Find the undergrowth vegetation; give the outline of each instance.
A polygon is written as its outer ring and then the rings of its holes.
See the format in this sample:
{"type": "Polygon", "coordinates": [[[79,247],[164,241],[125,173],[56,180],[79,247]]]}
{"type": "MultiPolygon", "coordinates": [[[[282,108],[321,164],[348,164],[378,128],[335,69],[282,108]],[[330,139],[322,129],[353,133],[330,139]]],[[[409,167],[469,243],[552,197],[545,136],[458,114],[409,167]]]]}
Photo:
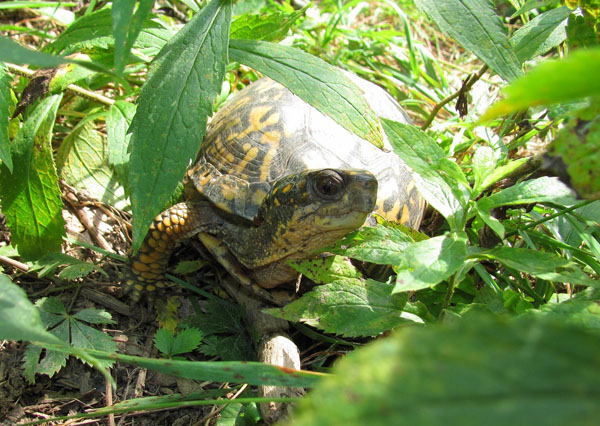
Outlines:
{"type": "MultiPolygon", "coordinates": [[[[257,0],[165,1],[131,0],[115,2],[9,2],[0,4],[0,200],[5,221],[0,254],[5,270],[0,276],[0,338],[30,343],[23,351],[23,375],[31,385],[42,375],[53,377],[73,355],[104,373],[106,383],[116,384],[110,370],[118,362],[196,380],[315,388],[299,402],[292,424],[593,424],[599,415],[600,371],[600,291],[600,5],[594,1],[479,1],[475,0],[355,1],[328,0],[306,5],[257,0]],[[154,216],[177,199],[178,186],[206,131],[207,119],[236,91],[265,74],[367,141],[380,146],[385,132],[395,151],[415,173],[415,184],[430,207],[418,232],[390,222],[358,230],[324,251],[333,254],[325,261],[306,261],[291,265],[319,285],[292,303],[268,313],[298,324],[299,333],[318,349],[310,353],[312,371],[290,373],[271,366],[237,360],[253,360],[250,336],[236,307],[196,288],[189,299],[209,300],[191,316],[158,331],[153,340],[163,359],[120,354],[111,336],[94,326],[115,323],[108,311],[74,303],[80,291],[100,281],[115,286],[124,275],[131,212],[132,251],[138,248],[154,216]],[[413,126],[377,118],[362,98],[360,91],[340,70],[350,71],[385,88],[408,111],[413,126]],[[114,223],[106,232],[97,221],[64,213],[95,205],[114,223]],[[68,222],[76,216],[93,235],[94,244],[79,238],[68,222]],[[369,277],[356,261],[383,266],[386,272],[369,277]],[[225,361],[188,361],[182,355],[194,351],[225,361]],[[353,350],[332,368],[330,357],[353,350]]],[[[226,403],[231,388],[124,401],[77,417],[93,417],[136,411],[226,403]]],[[[258,396],[248,387],[216,422],[256,422],[258,396]]],[[[190,275],[205,263],[181,262],[178,271],[190,275]]],[[[0,403],[0,419],[9,412],[0,403]]]]}

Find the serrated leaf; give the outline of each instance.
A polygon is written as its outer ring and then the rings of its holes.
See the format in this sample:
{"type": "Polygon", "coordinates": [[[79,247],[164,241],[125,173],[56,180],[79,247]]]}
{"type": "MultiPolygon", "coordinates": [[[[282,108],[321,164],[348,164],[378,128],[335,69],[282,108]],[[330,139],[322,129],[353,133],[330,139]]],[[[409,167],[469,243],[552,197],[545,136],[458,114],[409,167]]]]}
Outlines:
{"type": "Polygon", "coordinates": [[[112,318],[111,314],[106,311],[93,308],[85,308],[80,311],[76,312],[72,317],[78,320],[86,322],[92,324],[112,324],[116,322],[112,318]]]}
{"type": "Polygon", "coordinates": [[[392,285],[368,279],[359,281],[338,280],[329,284],[319,286],[299,299],[281,308],[266,309],[265,313],[294,322],[300,321],[330,333],[340,334],[348,337],[373,336],[401,325],[411,325],[420,320],[415,316],[403,313],[403,308],[409,298],[406,294],[398,295],[391,295],[392,285]]]}
{"type": "Polygon", "coordinates": [[[172,345],[170,355],[173,356],[190,352],[196,349],[202,340],[204,336],[202,332],[196,328],[191,327],[182,330],[178,332],[172,345]]]}
{"type": "Polygon", "coordinates": [[[221,335],[214,335],[206,337],[198,348],[198,351],[208,356],[216,356],[225,361],[234,361],[238,360],[249,361],[256,361],[256,354],[254,353],[253,346],[248,344],[250,337],[247,333],[239,333],[241,334],[223,336],[221,335]]]}
{"type": "Polygon", "coordinates": [[[512,36],[510,40],[514,48],[515,53],[521,63],[540,55],[557,46],[565,40],[567,35],[565,30],[567,23],[567,19],[572,12],[568,7],[562,7],[549,10],[537,16],[516,31],[512,36]]]}
{"type": "Polygon", "coordinates": [[[547,61],[540,64],[524,76],[503,89],[505,98],[490,107],[478,121],[485,121],[533,106],[547,105],[572,101],[587,97],[600,95],[600,81],[597,77],[600,73],[600,48],[575,50],[564,59],[547,61]]]}
{"type": "Polygon", "coordinates": [[[166,355],[170,355],[171,351],[175,338],[174,333],[170,330],[163,328],[159,328],[156,332],[154,336],[154,344],[159,351],[166,355]]]}
{"type": "Polygon", "coordinates": [[[383,134],[377,117],[361,94],[362,90],[348,77],[339,69],[328,64],[319,58],[294,48],[262,41],[236,39],[230,41],[229,55],[232,60],[240,62],[251,67],[287,87],[295,94],[314,107],[353,133],[379,147],[383,147],[383,134]]]}
{"type": "Polygon", "coordinates": [[[575,115],[559,132],[548,148],[544,166],[553,170],[557,164],[561,164],[556,171],[560,178],[573,188],[581,198],[590,199],[600,199],[600,101],[594,100],[589,107],[575,113],[575,115]]]}
{"type": "Polygon", "coordinates": [[[452,230],[463,230],[466,218],[466,206],[469,198],[468,189],[460,187],[454,179],[446,179],[440,174],[439,165],[446,157],[444,152],[426,133],[415,127],[385,119],[382,119],[384,129],[395,151],[415,173],[415,183],[422,197],[445,217],[452,230]]]}
{"type": "Polygon", "coordinates": [[[0,188],[2,195],[2,209],[11,230],[12,244],[17,247],[21,256],[25,259],[39,258],[46,253],[59,250],[65,233],[61,209],[62,209],[61,193],[58,184],[51,143],[52,131],[62,95],[54,95],[41,101],[30,114],[20,130],[12,145],[14,170],[11,174],[5,166],[0,166],[0,188]]]}
{"type": "Polygon", "coordinates": [[[86,262],[81,262],[76,265],[72,265],[68,266],[61,271],[58,275],[59,279],[69,280],[71,281],[76,279],[85,277],[92,273],[96,271],[102,273],[108,279],[108,274],[98,266],[94,264],[86,262]]]}
{"type": "Polygon", "coordinates": [[[272,11],[268,14],[262,14],[250,13],[239,16],[232,22],[231,29],[231,39],[248,39],[270,41],[278,41],[284,38],[289,30],[298,19],[303,16],[308,6],[308,5],[301,9],[288,14],[278,11],[272,11]]]}
{"type": "Polygon", "coordinates": [[[456,426],[484,425],[488,426],[541,424],[546,425],[591,425],[597,422],[600,410],[596,395],[600,392],[600,341],[597,335],[581,329],[556,322],[526,318],[511,322],[501,319],[479,315],[447,325],[403,328],[390,338],[379,339],[366,347],[355,350],[335,365],[332,376],[324,380],[305,398],[301,400],[289,424],[295,426],[307,425],[314,426],[337,424],[381,426],[385,425],[456,426]],[[566,399],[556,395],[570,395],[566,399]]]}
{"type": "Polygon", "coordinates": [[[514,80],[522,75],[519,62],[508,39],[505,28],[499,16],[495,13],[493,1],[488,0],[417,0],[415,4],[432,18],[442,31],[459,42],[462,46],[476,55],[492,69],[505,80],[510,81],[514,80]]]}
{"type": "Polygon", "coordinates": [[[136,109],[136,105],[128,102],[118,100],[110,107],[106,118],[107,136],[108,160],[109,165],[116,171],[119,182],[127,189],[129,186],[129,155],[128,148],[131,135],[127,132],[135,113],[136,109]]]}
{"type": "Polygon", "coordinates": [[[9,110],[12,103],[11,98],[11,84],[12,78],[8,73],[5,65],[0,61],[0,163],[3,164],[12,174],[13,168],[10,145],[11,143],[8,134],[9,119],[10,117],[9,110]]]}
{"type": "Polygon", "coordinates": [[[465,262],[467,254],[467,236],[463,233],[450,233],[443,236],[435,237],[415,243],[404,250],[402,262],[397,268],[396,286],[394,288],[393,293],[419,290],[430,287],[443,281],[456,272],[465,262]]]}
{"type": "Polygon", "coordinates": [[[143,25],[152,9],[154,2],[153,0],[140,0],[134,15],[135,0],[122,0],[112,4],[112,30],[115,41],[114,56],[114,63],[116,72],[120,74],[127,63],[130,51],[143,25]]]}
{"type": "Polygon", "coordinates": [[[600,282],[592,279],[587,275],[573,262],[557,255],[553,253],[523,248],[505,247],[499,247],[493,249],[473,254],[468,257],[472,258],[487,259],[495,260],[505,265],[518,271],[526,273],[536,277],[550,281],[584,285],[599,288],[600,282]]]}
{"type": "Polygon", "coordinates": [[[366,227],[352,233],[347,236],[333,247],[325,249],[328,252],[350,257],[362,261],[377,264],[395,265],[399,263],[402,256],[402,251],[414,241],[415,231],[403,226],[398,227],[397,224],[389,224],[379,224],[374,227],[366,227]]]}
{"type": "Polygon", "coordinates": [[[22,366],[23,370],[23,375],[29,384],[34,384],[35,380],[36,368],[42,352],[42,348],[36,345],[30,344],[27,347],[23,356],[23,362],[22,366]]]}
{"type": "Polygon", "coordinates": [[[362,274],[347,258],[340,256],[325,256],[317,258],[294,262],[290,262],[290,265],[299,272],[313,281],[318,284],[322,284],[329,283],[336,280],[342,279],[346,282],[357,282],[362,278],[362,274]]]}
{"type": "MultiPolygon", "coordinates": [[[[114,45],[114,40],[112,30],[112,12],[110,6],[79,18],[57,37],[48,47],[49,50],[67,55],[72,53],[95,48],[107,49],[114,45]]],[[[172,32],[159,24],[150,20],[147,20],[133,46],[137,48],[144,48],[148,47],[159,48],[163,46],[172,36],[172,32]]]]}
{"type": "Polygon", "coordinates": [[[522,158],[518,159],[509,161],[505,164],[495,167],[492,171],[487,173],[483,178],[483,180],[479,187],[479,191],[483,191],[495,183],[511,175],[515,171],[524,165],[529,161],[529,158],[522,158]]]}
{"type": "Polygon", "coordinates": [[[6,275],[0,273],[0,338],[10,340],[21,340],[42,342],[54,344],[62,344],[62,342],[54,336],[46,331],[42,322],[38,311],[34,306],[27,298],[25,292],[11,281],[6,275]]]}
{"type": "MultiPolygon", "coordinates": [[[[93,328],[77,320],[72,320],[70,323],[70,340],[72,345],[79,348],[98,350],[110,353],[117,353],[117,345],[110,335],[99,330],[93,328]]],[[[115,362],[111,360],[98,360],[98,365],[105,367],[109,367],[115,362]]]]}
{"type": "Polygon", "coordinates": [[[550,202],[560,204],[573,204],[575,199],[571,190],[556,178],[550,177],[540,177],[540,178],[524,181],[495,193],[488,197],[482,198],[476,203],[481,210],[488,210],[492,208],[509,205],[550,202]]]}
{"type": "Polygon", "coordinates": [[[66,182],[79,190],[87,192],[91,197],[121,209],[127,209],[129,204],[123,188],[118,182],[114,172],[109,168],[106,141],[101,133],[96,130],[93,122],[88,121],[74,128],[64,140],[57,153],[57,166],[61,176],[66,182]]]}
{"type": "Polygon", "coordinates": [[[141,245],[142,238],[154,217],[163,207],[182,178],[189,161],[195,157],[206,130],[207,115],[212,114],[212,101],[220,91],[227,61],[227,51],[231,13],[231,2],[227,0],[213,0],[184,27],[161,51],[155,62],[155,66],[141,92],[136,113],[130,128],[131,134],[131,199],[134,219],[133,223],[134,251],[141,245]]]}

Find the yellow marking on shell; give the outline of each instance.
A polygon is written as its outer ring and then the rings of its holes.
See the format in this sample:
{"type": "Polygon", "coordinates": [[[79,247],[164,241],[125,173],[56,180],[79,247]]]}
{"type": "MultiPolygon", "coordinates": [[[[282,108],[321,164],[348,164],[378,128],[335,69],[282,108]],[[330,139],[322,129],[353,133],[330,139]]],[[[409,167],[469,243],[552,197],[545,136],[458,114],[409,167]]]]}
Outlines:
{"type": "Polygon", "coordinates": [[[236,195],[236,193],[230,186],[222,184],[221,189],[221,194],[222,196],[225,200],[230,201],[234,199],[236,195]]]}
{"type": "Polygon", "coordinates": [[[279,146],[279,141],[273,141],[269,150],[265,155],[263,159],[263,162],[261,166],[261,172],[259,180],[264,182],[268,180],[272,161],[277,152],[278,144],[279,146]]]}
{"type": "Polygon", "coordinates": [[[387,220],[394,221],[398,218],[402,207],[400,204],[399,200],[396,200],[392,207],[389,210],[385,211],[383,215],[387,220]]]}
{"type": "Polygon", "coordinates": [[[260,205],[266,196],[267,194],[266,192],[260,189],[257,189],[252,195],[252,203],[255,205],[260,205]]]}
{"type": "Polygon", "coordinates": [[[278,199],[276,198],[275,197],[273,201],[275,206],[278,207],[281,205],[278,199]]]}
{"type": "Polygon", "coordinates": [[[239,164],[237,167],[238,170],[241,171],[247,166],[249,162],[255,159],[258,154],[259,151],[257,147],[252,147],[246,154],[244,158],[239,164]]]}
{"type": "Polygon", "coordinates": [[[409,222],[411,218],[410,210],[406,204],[403,208],[402,215],[400,219],[400,223],[404,224],[409,222]]]}
{"type": "Polygon", "coordinates": [[[293,185],[291,183],[287,185],[282,189],[283,194],[288,192],[292,189],[293,185]]]}
{"type": "Polygon", "coordinates": [[[249,96],[245,96],[247,97],[242,97],[237,99],[234,103],[229,106],[229,109],[234,110],[238,109],[240,108],[251,100],[249,96]]]}

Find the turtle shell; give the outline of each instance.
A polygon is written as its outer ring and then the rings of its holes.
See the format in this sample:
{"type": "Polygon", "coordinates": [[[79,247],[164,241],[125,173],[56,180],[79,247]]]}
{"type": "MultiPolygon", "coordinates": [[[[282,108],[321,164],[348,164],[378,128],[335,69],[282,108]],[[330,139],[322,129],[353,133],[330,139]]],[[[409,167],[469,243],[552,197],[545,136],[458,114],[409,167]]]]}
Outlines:
{"type": "MultiPolygon", "coordinates": [[[[386,137],[383,151],[350,132],[302,100],[280,84],[268,78],[263,78],[236,93],[213,117],[195,163],[187,172],[187,185],[224,211],[249,220],[254,219],[273,182],[281,177],[309,169],[366,169],[376,176],[379,186],[375,211],[389,220],[398,221],[412,228],[418,228],[425,204],[415,188],[412,172],[393,151],[386,137]]],[[[363,91],[366,99],[377,115],[404,123],[410,122],[405,113],[393,98],[379,87],[355,76],[350,76],[363,91]]]]}

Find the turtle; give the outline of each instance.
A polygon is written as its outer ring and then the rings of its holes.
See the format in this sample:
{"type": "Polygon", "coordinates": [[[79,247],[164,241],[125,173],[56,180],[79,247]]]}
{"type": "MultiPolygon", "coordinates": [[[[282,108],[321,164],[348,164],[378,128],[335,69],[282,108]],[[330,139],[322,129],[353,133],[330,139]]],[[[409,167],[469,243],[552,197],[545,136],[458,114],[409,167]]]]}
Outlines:
{"type": "MultiPolygon", "coordinates": [[[[316,251],[334,243],[371,220],[376,213],[391,221],[396,221],[417,230],[426,204],[416,188],[412,171],[392,150],[388,140],[384,137],[384,150],[378,148],[350,132],[272,79],[264,77],[232,95],[211,120],[195,161],[188,169],[184,178],[183,201],[156,216],[138,253],[130,262],[132,276],[126,282],[135,299],[165,288],[165,278],[170,252],[185,239],[197,234],[202,243],[236,280],[266,301],[279,304],[281,300],[273,298],[269,290],[294,279],[299,274],[286,262],[313,257],[316,251]]],[[[408,124],[407,114],[390,95],[379,86],[353,75],[348,75],[361,90],[373,110],[380,116],[408,124]]]]}

